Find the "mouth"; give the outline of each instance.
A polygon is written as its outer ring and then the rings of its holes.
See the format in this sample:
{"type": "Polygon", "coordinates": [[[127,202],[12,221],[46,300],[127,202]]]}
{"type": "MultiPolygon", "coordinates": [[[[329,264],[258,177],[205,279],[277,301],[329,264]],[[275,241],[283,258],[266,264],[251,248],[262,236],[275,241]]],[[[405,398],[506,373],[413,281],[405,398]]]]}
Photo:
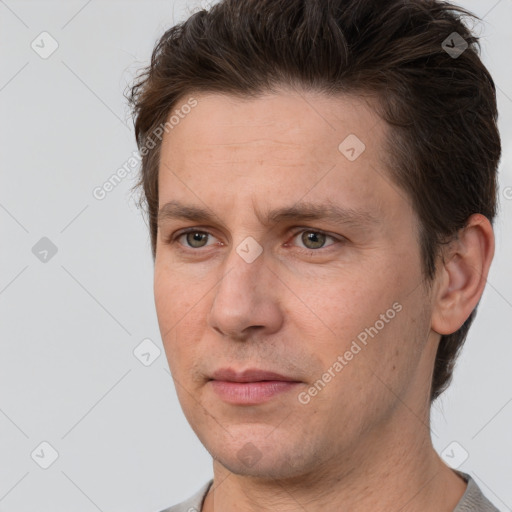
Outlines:
{"type": "Polygon", "coordinates": [[[298,380],[292,377],[285,376],[278,373],[261,369],[251,368],[238,372],[230,368],[223,368],[213,372],[211,379],[212,380],[243,383],[267,381],[298,382],[298,380]]]}
{"type": "Polygon", "coordinates": [[[240,372],[228,368],[215,371],[208,383],[219,398],[228,403],[238,405],[255,405],[266,402],[280,394],[290,391],[299,385],[302,382],[293,377],[283,375],[273,372],[260,369],[250,369],[240,372]]]}

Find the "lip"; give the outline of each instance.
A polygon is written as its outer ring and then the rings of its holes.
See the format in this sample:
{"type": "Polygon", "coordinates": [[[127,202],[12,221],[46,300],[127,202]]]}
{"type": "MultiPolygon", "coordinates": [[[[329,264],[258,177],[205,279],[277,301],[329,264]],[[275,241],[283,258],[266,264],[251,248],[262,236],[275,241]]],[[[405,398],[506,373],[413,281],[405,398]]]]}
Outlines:
{"type": "Polygon", "coordinates": [[[274,372],[253,368],[238,372],[230,368],[225,368],[214,371],[212,375],[212,380],[243,383],[251,382],[270,381],[277,381],[300,382],[292,377],[285,376],[274,372]]]}
{"type": "Polygon", "coordinates": [[[212,379],[208,382],[215,393],[225,402],[236,405],[257,405],[268,401],[280,394],[284,393],[291,390],[297,386],[300,382],[291,377],[285,376],[277,373],[259,369],[249,369],[239,372],[229,368],[214,371],[212,379]]]}

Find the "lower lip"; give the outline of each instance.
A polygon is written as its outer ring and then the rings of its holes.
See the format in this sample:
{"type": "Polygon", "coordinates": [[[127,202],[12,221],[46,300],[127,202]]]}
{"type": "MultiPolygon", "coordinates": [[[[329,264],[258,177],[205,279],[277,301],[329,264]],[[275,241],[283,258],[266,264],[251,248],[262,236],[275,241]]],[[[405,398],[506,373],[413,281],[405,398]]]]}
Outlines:
{"type": "Polygon", "coordinates": [[[290,390],[297,386],[300,382],[282,381],[266,381],[242,383],[238,382],[223,381],[211,380],[210,382],[214,390],[222,400],[233,404],[248,405],[252,405],[266,402],[277,395],[290,390]]]}

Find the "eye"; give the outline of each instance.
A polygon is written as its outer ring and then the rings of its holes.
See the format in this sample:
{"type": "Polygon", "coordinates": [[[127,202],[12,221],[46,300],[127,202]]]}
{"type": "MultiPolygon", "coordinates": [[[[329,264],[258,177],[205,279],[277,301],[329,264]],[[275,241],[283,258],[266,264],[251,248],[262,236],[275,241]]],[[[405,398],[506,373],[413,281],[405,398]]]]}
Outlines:
{"type": "MultiPolygon", "coordinates": [[[[334,241],[335,244],[337,241],[334,237],[325,233],[321,231],[311,230],[303,230],[298,232],[294,234],[294,239],[298,238],[303,245],[305,249],[310,250],[316,250],[325,247],[325,243],[327,239],[335,240],[334,241]]],[[[334,245],[332,243],[328,245],[334,245]]]]}
{"type": "Polygon", "coordinates": [[[194,249],[205,247],[209,244],[206,243],[210,234],[207,232],[194,229],[195,230],[191,230],[183,232],[180,235],[176,236],[175,240],[178,241],[184,237],[185,242],[184,246],[194,249]]]}
{"type": "MultiPolygon", "coordinates": [[[[318,230],[307,229],[303,229],[294,234],[292,240],[296,239],[300,242],[294,244],[304,251],[310,253],[337,243],[341,241],[333,236],[318,230]],[[325,245],[329,239],[333,241],[332,243],[325,245]]],[[[208,243],[209,238],[215,238],[208,232],[193,228],[181,232],[176,235],[172,235],[167,241],[168,245],[176,242],[180,243],[185,249],[201,249],[215,243],[208,243]]]]}

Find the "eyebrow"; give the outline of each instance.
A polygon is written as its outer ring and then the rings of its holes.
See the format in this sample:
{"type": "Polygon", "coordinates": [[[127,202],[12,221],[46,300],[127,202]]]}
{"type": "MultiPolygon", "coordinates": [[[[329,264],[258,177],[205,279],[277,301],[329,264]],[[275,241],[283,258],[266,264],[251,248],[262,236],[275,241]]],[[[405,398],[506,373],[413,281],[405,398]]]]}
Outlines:
{"type": "MultiPolygon", "coordinates": [[[[313,221],[322,220],[355,227],[367,227],[380,224],[381,219],[369,211],[343,207],[330,203],[323,203],[319,204],[308,202],[300,202],[288,207],[283,207],[268,211],[263,214],[256,212],[257,217],[263,225],[268,225],[282,223],[288,221],[313,221]]],[[[179,219],[202,223],[218,222],[223,225],[216,215],[212,214],[208,209],[191,205],[184,204],[175,200],[168,202],[158,210],[158,225],[171,220],[179,219]]]]}

